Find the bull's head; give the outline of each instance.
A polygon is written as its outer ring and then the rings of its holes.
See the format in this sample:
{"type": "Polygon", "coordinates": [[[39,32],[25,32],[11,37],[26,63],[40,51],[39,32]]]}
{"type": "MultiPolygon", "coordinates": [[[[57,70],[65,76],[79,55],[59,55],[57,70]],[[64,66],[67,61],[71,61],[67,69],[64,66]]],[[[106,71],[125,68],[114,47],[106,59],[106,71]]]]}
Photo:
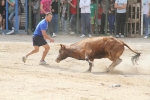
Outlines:
{"type": "Polygon", "coordinates": [[[61,48],[59,50],[59,54],[57,58],[56,59],[57,64],[58,63],[62,60],[66,59],[68,56],[68,52],[65,45],[60,44],[61,48]]]}

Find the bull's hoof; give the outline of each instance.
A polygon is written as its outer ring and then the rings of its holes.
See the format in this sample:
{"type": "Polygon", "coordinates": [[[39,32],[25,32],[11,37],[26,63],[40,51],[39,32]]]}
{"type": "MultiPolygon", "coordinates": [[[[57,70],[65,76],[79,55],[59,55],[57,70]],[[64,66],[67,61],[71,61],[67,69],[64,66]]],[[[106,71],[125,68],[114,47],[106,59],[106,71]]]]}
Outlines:
{"type": "Polygon", "coordinates": [[[87,71],[84,72],[86,73],[91,73],[91,70],[87,70],[87,71]]]}
{"type": "Polygon", "coordinates": [[[105,71],[108,73],[111,71],[109,70],[105,71]]]}
{"type": "Polygon", "coordinates": [[[108,68],[106,72],[109,73],[113,72],[114,70],[109,68],[109,70],[108,68]]]}
{"type": "Polygon", "coordinates": [[[122,72],[117,70],[107,70],[107,73],[114,74],[122,74],[122,72]]]}

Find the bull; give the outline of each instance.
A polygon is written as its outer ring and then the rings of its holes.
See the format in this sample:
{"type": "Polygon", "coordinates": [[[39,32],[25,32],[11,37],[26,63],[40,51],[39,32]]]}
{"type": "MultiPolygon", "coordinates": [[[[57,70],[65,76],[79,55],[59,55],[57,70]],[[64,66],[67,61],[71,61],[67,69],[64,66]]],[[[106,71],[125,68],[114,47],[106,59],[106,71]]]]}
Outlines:
{"type": "Polygon", "coordinates": [[[86,60],[89,64],[89,69],[86,71],[91,72],[93,64],[94,59],[108,58],[108,59],[112,61],[112,62],[108,68],[107,71],[113,71],[114,67],[115,67],[122,62],[122,58],[121,60],[120,57],[124,51],[125,47],[124,49],[125,46],[131,50],[131,51],[135,53],[131,60],[133,64],[137,61],[141,53],[140,53],[136,51],[131,49],[127,44],[120,40],[113,37],[95,37],[91,38],[88,38],[81,41],[67,46],[62,44],[60,44],[59,54],[57,58],[56,57],[56,62],[58,63],[62,60],[66,59],[67,57],[71,57],[80,60],[86,60]]]}

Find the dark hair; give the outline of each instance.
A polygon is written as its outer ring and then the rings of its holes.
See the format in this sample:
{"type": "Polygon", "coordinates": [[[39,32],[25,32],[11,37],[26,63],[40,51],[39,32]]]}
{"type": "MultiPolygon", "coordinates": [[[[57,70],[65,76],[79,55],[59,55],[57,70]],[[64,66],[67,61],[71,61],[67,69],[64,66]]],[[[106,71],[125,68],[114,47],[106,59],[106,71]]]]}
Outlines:
{"type": "Polygon", "coordinates": [[[44,15],[49,16],[47,15],[52,15],[52,13],[50,12],[48,12],[44,15]]]}

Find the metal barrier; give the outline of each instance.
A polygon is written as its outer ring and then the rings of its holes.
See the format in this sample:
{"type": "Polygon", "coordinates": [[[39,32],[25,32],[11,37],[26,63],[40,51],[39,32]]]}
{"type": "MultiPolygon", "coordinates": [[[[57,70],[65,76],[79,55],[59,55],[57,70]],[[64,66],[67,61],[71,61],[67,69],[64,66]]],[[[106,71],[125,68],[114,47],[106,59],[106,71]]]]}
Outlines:
{"type": "MultiPolygon", "coordinates": [[[[32,31],[32,10],[31,5],[27,5],[32,2],[30,1],[32,0],[25,0],[24,9],[25,7],[25,31],[29,34],[33,33],[32,32],[31,29],[32,31]]],[[[76,33],[79,34],[80,30],[79,32],[80,29],[80,25],[79,22],[80,24],[79,13],[80,15],[79,8],[79,0],[77,0],[77,16],[76,27],[75,25],[76,29],[76,33]]],[[[15,8],[15,15],[16,13],[15,19],[16,23],[15,24],[15,33],[19,33],[17,32],[21,30],[19,30],[18,17],[18,3],[16,3],[15,8]]],[[[95,26],[96,34],[98,34],[98,20],[97,22],[98,18],[98,6],[99,0],[96,0],[96,8],[97,6],[96,10],[97,8],[96,13],[96,17],[95,26]]],[[[9,18],[8,13],[8,2],[6,2],[6,31],[10,30],[8,28],[8,16],[9,18]]],[[[68,30],[67,32],[69,32],[69,30],[70,24],[69,26],[70,18],[70,6],[68,3],[68,8],[69,8],[67,12],[67,18],[68,16],[67,20],[68,30]]],[[[60,33],[60,9],[57,10],[59,10],[58,13],[58,17],[59,15],[58,20],[58,33],[60,33]]],[[[58,0],[58,8],[60,8],[60,6],[61,0],[58,0]]],[[[108,16],[106,13],[105,23],[108,23],[107,16],[108,16]]],[[[108,9],[108,0],[106,0],[107,4],[106,9],[108,9]]],[[[107,30],[107,24],[105,24],[105,30],[107,30]]],[[[107,35],[107,31],[105,31],[105,35],[107,35]]],[[[39,10],[39,17],[40,15],[40,8],[39,10]]],[[[15,0],[15,2],[18,2],[18,0],[15,0]]]]}
{"type": "MultiPolygon", "coordinates": [[[[15,24],[14,23],[15,33],[17,33],[22,30],[19,30],[19,23],[21,22],[18,21],[19,17],[21,21],[21,17],[22,16],[18,15],[18,8],[19,4],[18,6],[18,0],[15,0],[15,14],[14,18],[15,24]]],[[[9,5],[7,1],[7,0],[6,1],[6,30],[3,30],[5,33],[9,31],[9,18],[8,20],[9,16],[9,12],[8,10],[9,8],[8,7],[9,5]]],[[[28,20],[27,22],[28,18],[28,5],[27,7],[28,3],[28,0],[25,0],[25,7],[24,5],[25,11],[25,32],[27,30],[28,26],[28,20]]]]}

